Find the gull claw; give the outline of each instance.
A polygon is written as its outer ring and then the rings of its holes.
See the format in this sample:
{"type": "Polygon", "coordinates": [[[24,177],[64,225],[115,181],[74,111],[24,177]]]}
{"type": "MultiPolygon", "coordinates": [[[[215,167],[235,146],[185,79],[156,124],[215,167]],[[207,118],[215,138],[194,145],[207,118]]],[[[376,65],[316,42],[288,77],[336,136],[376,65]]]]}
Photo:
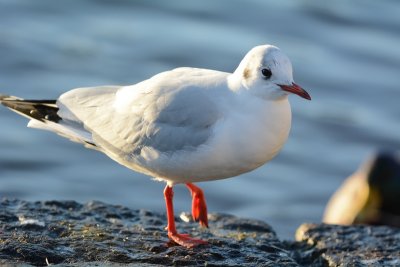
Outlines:
{"type": "Polygon", "coordinates": [[[207,242],[200,239],[196,239],[189,236],[191,235],[185,234],[181,234],[169,232],[168,235],[168,236],[171,240],[179,245],[180,245],[187,248],[193,248],[199,245],[204,245],[208,244],[207,242]]]}

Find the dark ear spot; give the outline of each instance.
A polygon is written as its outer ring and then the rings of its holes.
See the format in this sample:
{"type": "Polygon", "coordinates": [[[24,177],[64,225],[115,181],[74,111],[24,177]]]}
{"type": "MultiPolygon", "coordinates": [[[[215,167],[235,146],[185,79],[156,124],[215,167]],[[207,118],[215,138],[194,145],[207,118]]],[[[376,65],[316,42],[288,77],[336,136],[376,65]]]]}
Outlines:
{"type": "Polygon", "coordinates": [[[246,68],[243,73],[243,77],[246,79],[248,79],[249,78],[251,74],[249,69],[247,68],[246,68]]]}

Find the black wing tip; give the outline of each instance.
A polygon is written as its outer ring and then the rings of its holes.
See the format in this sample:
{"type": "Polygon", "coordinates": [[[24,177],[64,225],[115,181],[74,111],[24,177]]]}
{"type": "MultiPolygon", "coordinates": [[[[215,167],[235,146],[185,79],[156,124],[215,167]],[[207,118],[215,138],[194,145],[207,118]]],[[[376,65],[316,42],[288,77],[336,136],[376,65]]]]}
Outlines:
{"type": "Polygon", "coordinates": [[[1,94],[0,95],[0,103],[5,106],[17,112],[24,114],[24,116],[44,122],[45,121],[59,122],[62,119],[57,115],[58,109],[56,104],[56,100],[25,100],[17,97],[1,94]]]}
{"type": "Polygon", "coordinates": [[[29,103],[36,104],[56,104],[57,100],[53,99],[50,100],[48,99],[41,100],[25,99],[18,97],[10,95],[0,93],[0,101],[12,101],[29,103]]]}
{"type": "Polygon", "coordinates": [[[23,99],[14,96],[3,94],[0,93],[0,102],[6,101],[9,100],[11,101],[16,100],[21,100],[23,99]]]}

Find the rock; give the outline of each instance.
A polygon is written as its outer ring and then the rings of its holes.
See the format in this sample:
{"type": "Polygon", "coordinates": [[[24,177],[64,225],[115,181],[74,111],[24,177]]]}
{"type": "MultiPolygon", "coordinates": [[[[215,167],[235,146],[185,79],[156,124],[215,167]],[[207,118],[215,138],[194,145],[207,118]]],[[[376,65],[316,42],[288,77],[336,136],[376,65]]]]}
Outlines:
{"type": "Polygon", "coordinates": [[[262,221],[239,218],[224,214],[209,214],[210,229],[201,229],[186,212],[180,216],[182,220],[176,224],[179,230],[207,240],[210,245],[187,249],[176,245],[169,241],[164,229],[166,225],[165,215],[143,210],[133,210],[126,207],[95,202],[83,204],[72,201],[55,201],[33,202],[3,199],[0,203],[0,265],[29,265],[41,266],[45,265],[74,266],[158,266],[400,266],[400,229],[381,226],[343,226],[320,224],[304,224],[297,230],[297,241],[280,241],[271,227],[262,221]]]}
{"type": "Polygon", "coordinates": [[[296,237],[297,243],[292,243],[293,258],[302,264],[307,264],[307,266],[390,266],[400,266],[400,229],[383,226],[345,226],[322,224],[304,224],[297,229],[296,237]]]}
{"type": "MultiPolygon", "coordinates": [[[[164,266],[168,265],[185,266],[300,266],[289,256],[290,252],[284,249],[284,244],[280,242],[271,227],[264,222],[237,218],[231,215],[211,214],[209,218],[210,229],[201,229],[196,222],[182,222],[177,225],[180,230],[208,240],[209,246],[200,246],[194,249],[186,249],[169,242],[165,229],[166,224],[165,215],[143,210],[133,210],[122,206],[110,205],[99,202],[90,202],[83,205],[73,201],[59,201],[29,202],[18,200],[5,200],[0,203],[1,232],[0,237],[0,264],[10,264],[21,263],[35,265],[57,264],[74,266],[110,264],[114,265],[127,264],[146,266],[164,266]]],[[[187,215],[181,217],[188,219],[187,215]]]]}

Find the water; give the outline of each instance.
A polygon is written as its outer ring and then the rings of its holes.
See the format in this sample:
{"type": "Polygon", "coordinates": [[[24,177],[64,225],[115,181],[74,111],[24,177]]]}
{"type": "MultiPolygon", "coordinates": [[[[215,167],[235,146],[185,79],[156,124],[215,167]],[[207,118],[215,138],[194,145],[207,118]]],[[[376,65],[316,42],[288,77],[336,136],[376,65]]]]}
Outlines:
{"type": "MultiPolygon", "coordinates": [[[[400,31],[400,5],[395,1],[376,1],[370,0],[322,2],[318,1],[162,1],[60,1],[0,0],[0,91],[27,98],[54,98],[70,88],[108,84],[133,84],[162,71],[181,66],[191,66],[232,71],[250,48],[258,44],[271,43],[277,45],[292,59],[295,81],[309,91],[313,98],[311,102],[292,96],[293,121],[291,135],[282,152],[270,163],[254,171],[232,179],[199,184],[205,190],[210,212],[226,212],[241,216],[262,219],[271,224],[282,238],[292,238],[296,227],[303,222],[320,222],[325,204],[330,196],[345,178],[352,173],[368,154],[379,148],[398,149],[400,141],[399,107],[400,31]]],[[[163,189],[164,185],[120,166],[101,154],[65,140],[51,133],[25,128],[27,120],[1,107],[0,112],[0,195],[31,200],[58,199],[72,199],[83,202],[93,199],[140,208],[164,211],[163,189]]],[[[176,186],[175,207],[177,212],[190,209],[190,195],[183,186],[176,186]]]]}

